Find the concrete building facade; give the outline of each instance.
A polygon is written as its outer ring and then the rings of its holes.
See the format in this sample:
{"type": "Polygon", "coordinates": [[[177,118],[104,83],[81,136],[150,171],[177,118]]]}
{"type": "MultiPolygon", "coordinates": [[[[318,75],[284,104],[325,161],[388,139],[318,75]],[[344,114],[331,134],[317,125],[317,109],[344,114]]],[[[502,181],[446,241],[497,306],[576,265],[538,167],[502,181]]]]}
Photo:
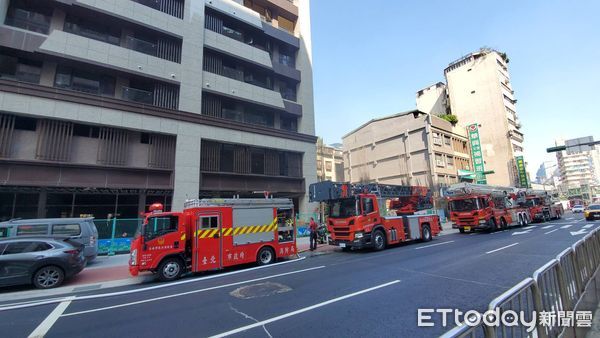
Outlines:
{"type": "Polygon", "coordinates": [[[416,95],[416,102],[417,110],[437,116],[446,114],[451,110],[448,104],[447,91],[447,87],[443,82],[439,82],[435,84],[423,89],[418,91],[416,95]]]}
{"type": "Polygon", "coordinates": [[[457,116],[459,125],[463,127],[475,123],[479,124],[479,130],[483,152],[485,171],[492,170],[496,173],[487,176],[487,184],[498,185],[519,185],[515,160],[515,156],[523,155],[523,148],[524,135],[521,129],[521,125],[517,115],[516,101],[508,70],[508,59],[505,54],[489,49],[483,49],[465,56],[451,63],[444,72],[446,79],[450,110],[453,115],[457,116]]]}
{"type": "Polygon", "coordinates": [[[317,140],[317,177],[318,181],[323,181],[327,180],[337,182],[344,182],[344,172],[343,153],[342,148],[331,145],[327,145],[323,143],[322,139],[317,140]]]}
{"type": "Polygon", "coordinates": [[[435,116],[415,110],[407,112],[372,120],[347,134],[343,138],[345,176],[346,180],[353,183],[362,182],[374,182],[388,184],[420,185],[431,187],[436,194],[440,192],[438,188],[459,182],[459,170],[472,170],[472,166],[469,148],[467,142],[466,129],[453,127],[450,123],[435,116]]]}
{"type": "MultiPolygon", "coordinates": [[[[565,192],[569,189],[578,189],[584,186],[594,187],[600,185],[600,151],[597,149],[574,154],[569,154],[565,151],[561,151],[556,153],[557,160],[560,173],[560,184],[565,192]]],[[[558,140],[554,143],[558,146],[564,145],[564,140],[558,140]]]]}
{"type": "Polygon", "coordinates": [[[0,0],[0,218],[86,216],[105,218],[112,216],[135,217],[151,202],[164,202],[168,209],[181,210],[186,199],[201,196],[253,196],[254,191],[271,191],[276,196],[292,197],[299,210],[308,209],[307,186],[316,181],[315,142],[309,0],[102,0],[37,1],[25,0],[0,0]]]}

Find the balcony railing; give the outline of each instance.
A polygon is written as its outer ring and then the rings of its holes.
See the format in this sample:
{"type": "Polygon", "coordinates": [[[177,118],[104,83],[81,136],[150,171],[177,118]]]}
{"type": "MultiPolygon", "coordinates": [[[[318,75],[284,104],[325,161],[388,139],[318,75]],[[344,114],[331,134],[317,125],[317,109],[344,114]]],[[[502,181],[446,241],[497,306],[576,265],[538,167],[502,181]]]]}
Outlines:
{"type": "Polygon", "coordinates": [[[157,44],[136,38],[132,36],[126,36],[126,47],[133,50],[149,55],[156,56],[157,52],[157,44]]]}
{"type": "Polygon", "coordinates": [[[153,103],[153,96],[154,96],[152,92],[133,88],[122,86],[122,95],[123,99],[130,101],[152,105],[153,103]]]}
{"type": "Polygon", "coordinates": [[[44,34],[48,34],[50,26],[50,22],[43,23],[21,18],[11,18],[7,17],[5,20],[5,24],[11,26],[24,29],[35,32],[44,34]]]}
{"type": "Polygon", "coordinates": [[[184,0],[131,0],[143,5],[181,19],[183,19],[184,7],[184,0]]]}
{"type": "Polygon", "coordinates": [[[237,40],[244,43],[243,34],[240,32],[225,26],[223,26],[223,35],[224,35],[233,39],[237,40]]]}
{"type": "Polygon", "coordinates": [[[244,81],[244,75],[243,71],[233,68],[223,66],[223,76],[240,81],[244,81]]]}

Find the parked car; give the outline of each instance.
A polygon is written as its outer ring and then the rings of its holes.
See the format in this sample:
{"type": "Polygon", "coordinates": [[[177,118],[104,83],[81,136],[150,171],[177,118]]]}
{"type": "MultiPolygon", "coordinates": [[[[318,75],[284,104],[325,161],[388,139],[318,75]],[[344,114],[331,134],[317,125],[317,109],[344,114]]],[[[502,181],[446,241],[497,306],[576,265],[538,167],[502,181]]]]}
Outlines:
{"type": "Polygon", "coordinates": [[[27,236],[69,236],[70,239],[85,246],[84,253],[85,258],[89,262],[93,261],[97,256],[98,252],[98,232],[92,218],[57,218],[53,219],[17,219],[4,222],[0,222],[0,238],[8,237],[27,236]]]}
{"type": "Polygon", "coordinates": [[[573,213],[580,213],[584,212],[584,208],[585,209],[583,205],[574,205],[571,210],[572,210],[573,213]]]}
{"type": "Polygon", "coordinates": [[[585,215],[586,220],[591,221],[591,220],[600,219],[600,204],[590,204],[584,212],[584,217],[585,215]]]}
{"type": "Polygon", "coordinates": [[[37,288],[44,289],[54,288],[62,284],[64,280],[72,277],[84,269],[86,262],[84,255],[84,246],[72,240],[68,237],[56,238],[32,236],[17,237],[0,239],[0,286],[6,286],[32,284],[37,288]]]}

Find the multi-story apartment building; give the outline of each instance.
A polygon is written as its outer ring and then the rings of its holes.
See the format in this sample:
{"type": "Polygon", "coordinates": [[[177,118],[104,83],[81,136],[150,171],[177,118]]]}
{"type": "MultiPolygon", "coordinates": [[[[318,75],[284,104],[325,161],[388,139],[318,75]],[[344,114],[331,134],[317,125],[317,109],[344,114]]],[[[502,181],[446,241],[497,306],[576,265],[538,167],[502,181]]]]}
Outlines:
{"type": "Polygon", "coordinates": [[[505,54],[489,49],[482,49],[467,55],[451,63],[444,71],[446,78],[450,109],[451,113],[458,117],[458,125],[465,126],[475,123],[480,125],[479,130],[486,172],[493,170],[495,174],[487,175],[487,184],[502,185],[517,185],[519,181],[515,161],[515,156],[523,155],[523,145],[524,137],[516,110],[516,101],[508,70],[508,59],[505,54]]]}
{"type": "Polygon", "coordinates": [[[136,217],[149,203],[162,202],[170,209],[181,209],[186,199],[201,196],[250,196],[259,191],[269,191],[278,196],[292,197],[301,210],[307,208],[307,185],[316,181],[309,0],[100,0],[0,0],[0,218],[23,217],[57,217],[91,215],[97,217],[136,217]]]}
{"type": "Polygon", "coordinates": [[[328,180],[336,182],[344,182],[344,175],[343,152],[341,148],[333,145],[327,145],[323,143],[322,139],[317,140],[317,175],[318,181],[323,181],[328,180]]]}
{"type": "MultiPolygon", "coordinates": [[[[560,172],[560,183],[565,191],[572,188],[578,189],[582,186],[596,186],[600,185],[600,152],[597,148],[592,150],[579,153],[569,154],[565,151],[561,151],[556,153],[558,164],[558,168],[560,172]]],[[[564,140],[556,140],[555,144],[558,146],[564,145],[564,140]]]]}
{"type": "Polygon", "coordinates": [[[343,137],[345,179],[351,182],[376,182],[386,184],[398,184],[421,185],[432,187],[435,193],[439,192],[439,188],[460,181],[460,170],[468,171],[473,170],[465,128],[453,127],[450,123],[435,116],[416,110],[371,120],[343,137]]]}

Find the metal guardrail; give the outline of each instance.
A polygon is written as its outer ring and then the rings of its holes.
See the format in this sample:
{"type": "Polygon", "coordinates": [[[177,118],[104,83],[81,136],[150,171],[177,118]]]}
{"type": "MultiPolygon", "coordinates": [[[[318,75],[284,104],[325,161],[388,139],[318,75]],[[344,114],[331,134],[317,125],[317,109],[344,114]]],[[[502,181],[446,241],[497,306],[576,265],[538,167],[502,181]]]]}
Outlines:
{"type": "Polygon", "coordinates": [[[539,317],[540,313],[572,311],[577,309],[589,284],[593,282],[593,278],[600,265],[600,230],[596,229],[571,247],[558,254],[556,258],[552,260],[534,272],[533,277],[527,278],[492,301],[487,309],[501,315],[509,311],[522,312],[527,322],[533,321],[533,315],[537,315],[535,329],[531,332],[527,332],[527,328],[521,325],[506,327],[501,324],[497,326],[489,326],[482,320],[475,326],[464,323],[452,329],[441,336],[445,338],[480,337],[492,338],[501,337],[537,337],[541,338],[558,337],[564,333],[565,329],[558,320],[548,325],[542,325],[539,317]]]}

